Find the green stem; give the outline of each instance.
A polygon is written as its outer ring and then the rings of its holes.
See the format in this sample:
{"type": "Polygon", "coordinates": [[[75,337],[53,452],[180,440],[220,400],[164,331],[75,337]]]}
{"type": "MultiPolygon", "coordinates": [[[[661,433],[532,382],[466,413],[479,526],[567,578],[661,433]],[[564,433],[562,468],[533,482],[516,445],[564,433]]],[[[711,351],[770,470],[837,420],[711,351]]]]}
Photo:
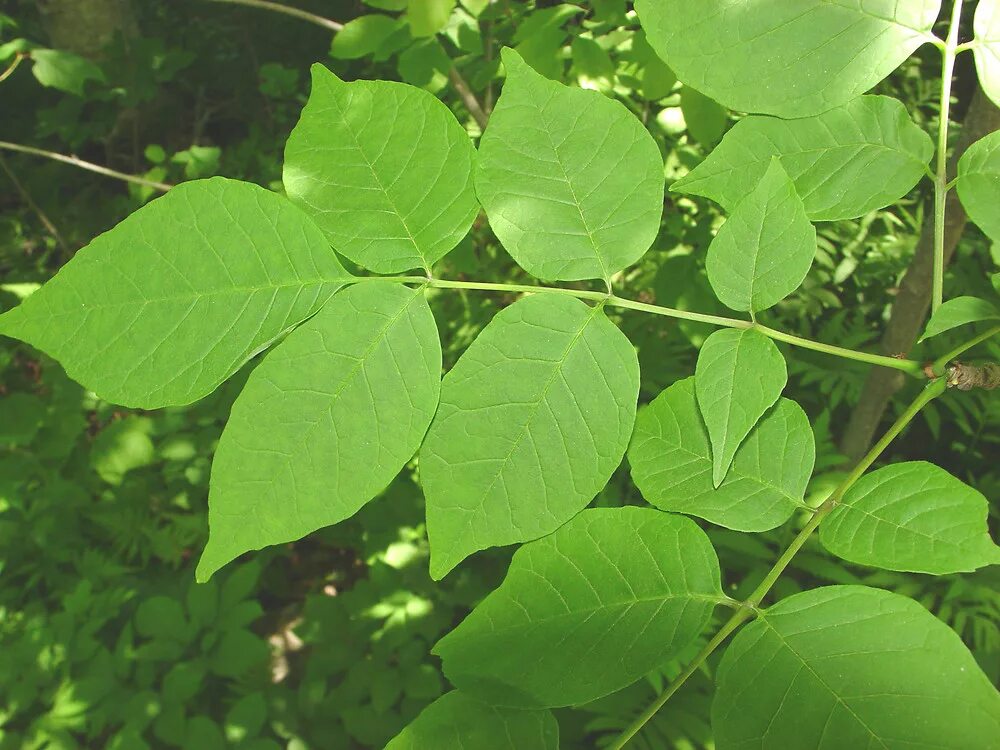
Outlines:
{"type": "Polygon", "coordinates": [[[621,750],[678,690],[702,665],[707,659],[730,635],[755,614],[760,603],[826,516],[834,509],[848,491],[891,443],[914,418],[925,405],[945,391],[947,384],[944,378],[937,378],[929,383],[883,436],[820,507],[803,527],[761,582],[742,605],[721,627],[717,633],[664,692],[620,734],[610,746],[608,750],[621,750]]]}
{"type": "Polygon", "coordinates": [[[343,29],[343,24],[333,20],[303,10],[267,0],[210,0],[208,1],[242,5],[273,11],[304,20],[337,33],[343,29]]]}
{"type": "Polygon", "coordinates": [[[946,204],[948,189],[947,168],[949,119],[950,115],[951,93],[963,0],[955,0],[953,7],[949,32],[942,49],[943,64],[937,150],[937,167],[935,179],[934,218],[933,280],[932,289],[932,312],[936,311],[943,302],[944,257],[946,204]]]}
{"type": "Polygon", "coordinates": [[[152,188],[164,192],[170,190],[174,185],[151,180],[138,176],[124,173],[90,162],[83,160],[71,155],[67,155],[10,142],[0,141],[0,150],[5,150],[43,157],[64,163],[99,174],[132,183],[152,188]]]}
{"type": "Polygon", "coordinates": [[[935,360],[931,366],[931,368],[935,375],[939,377],[943,375],[946,367],[955,359],[966,351],[1000,333],[1000,325],[990,329],[957,347],[953,350],[935,360]]]}

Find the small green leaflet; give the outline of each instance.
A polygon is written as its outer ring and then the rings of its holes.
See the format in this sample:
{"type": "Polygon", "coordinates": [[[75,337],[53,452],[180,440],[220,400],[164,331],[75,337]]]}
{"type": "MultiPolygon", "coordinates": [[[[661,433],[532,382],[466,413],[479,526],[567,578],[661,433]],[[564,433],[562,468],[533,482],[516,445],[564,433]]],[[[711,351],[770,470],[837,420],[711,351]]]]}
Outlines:
{"type": "Polygon", "coordinates": [[[494,704],[539,707],[569,706],[591,701],[628,685],[685,650],[707,625],[714,607],[723,600],[717,556],[706,535],[689,519],[647,508],[625,507],[585,510],[553,534],[521,547],[515,554],[504,582],[476,607],[466,619],[434,647],[450,682],[494,704]]]}
{"type": "Polygon", "coordinates": [[[1000,213],[996,210],[1000,202],[1000,131],[990,134],[969,147],[959,160],[957,186],[959,197],[969,216],[991,240],[1000,241],[1000,213]]]}
{"type": "Polygon", "coordinates": [[[680,105],[689,134],[707,149],[713,147],[722,137],[729,119],[727,110],[708,97],[689,86],[684,86],[681,91],[680,100],[680,105]]]}
{"type": "Polygon", "coordinates": [[[901,101],[885,96],[863,96],[816,116],[788,121],[768,116],[749,116],[739,121],[702,163],[671,186],[671,191],[708,197],[730,211],[759,183],[774,157],[778,157],[803,202],[808,217],[815,222],[854,218],[891,204],[909,192],[924,175],[935,148],[929,136],[912,121],[901,101]]]}
{"type": "Polygon", "coordinates": [[[252,184],[220,178],[184,183],[143,207],[81,250],[57,275],[21,305],[0,318],[0,332],[24,340],[58,360],[72,378],[110,402],[146,409],[190,403],[208,394],[258,352],[318,310],[338,289],[351,280],[317,227],[303,212],[282,197],[252,184]]]}
{"type": "Polygon", "coordinates": [[[410,29],[414,37],[428,37],[433,36],[445,27],[456,4],[456,0],[418,0],[410,3],[406,14],[409,22],[410,29]]]}
{"type": "Polygon", "coordinates": [[[471,553],[490,547],[528,541],[553,531],[585,507],[605,485],[622,459],[633,429],[639,386],[639,370],[635,348],[598,307],[592,308],[573,298],[552,294],[540,294],[524,298],[496,315],[443,380],[440,406],[420,453],[420,480],[426,496],[428,534],[431,550],[431,575],[438,580],[471,553]]]}
{"type": "Polygon", "coordinates": [[[830,552],[851,562],[899,571],[943,574],[972,571],[984,566],[1000,562],[1000,549],[990,539],[987,523],[989,504],[983,495],[935,465],[924,462],[908,462],[890,465],[865,476],[852,488],[820,527],[820,541],[830,552]]]}
{"type": "Polygon", "coordinates": [[[993,320],[1000,320],[1000,310],[992,302],[969,296],[962,296],[945,301],[931,317],[924,333],[920,340],[921,342],[936,335],[960,326],[972,323],[993,320]]]}
{"type": "Polygon", "coordinates": [[[387,40],[403,27],[402,20],[381,14],[370,14],[357,17],[346,23],[343,28],[334,35],[329,54],[336,59],[358,59],[377,52],[387,40]]]}
{"type": "Polygon", "coordinates": [[[734,310],[758,312],[774,305],[796,289],[808,273],[816,253],[816,233],[793,183],[777,158],[773,158],[760,181],[736,206],[711,243],[706,260],[706,269],[710,282],[720,301],[734,310]]]}
{"type": "Polygon", "coordinates": [[[738,449],[727,477],[716,490],[712,485],[713,464],[708,435],[696,403],[694,378],[688,378],[670,386],[637,414],[635,432],[627,454],[633,480],[649,503],[663,510],[690,514],[728,528],[743,531],[765,531],[781,525],[800,507],[815,462],[815,443],[807,416],[795,402],[783,398],[758,422],[738,449]]]}
{"type": "Polygon", "coordinates": [[[974,19],[974,29],[975,37],[972,48],[976,63],[979,80],[983,90],[994,103],[1000,106],[1000,4],[995,0],[979,0],[974,19]]]}
{"type": "Polygon", "coordinates": [[[659,230],[664,190],[663,161],[656,143],[635,116],[622,105],[598,93],[565,86],[540,76],[511,49],[502,51],[508,79],[480,145],[475,186],[494,232],[521,267],[536,277],[551,280],[605,279],[637,261],[650,247],[659,230]]]}
{"type": "Polygon", "coordinates": [[[859,586],[834,586],[803,592],[777,603],[738,633],[726,651],[716,674],[716,692],[712,708],[712,725],[718,750],[754,747],[763,750],[845,750],[849,748],[994,748],[1000,735],[1000,696],[955,632],[913,600],[890,592],[859,586]]]}
{"type": "Polygon", "coordinates": [[[549,711],[518,708],[506,708],[489,705],[459,691],[452,691],[438,698],[386,746],[385,750],[559,750],[559,724],[549,711]]]}
{"type": "Polygon", "coordinates": [[[777,0],[762,3],[758,0],[636,0],[635,6],[650,44],[684,82],[731,109],[793,118],[815,115],[852,100],[885,78],[931,36],[931,28],[940,11],[941,0],[777,0]]]}
{"type": "Polygon", "coordinates": [[[33,62],[32,72],[40,84],[81,97],[85,95],[85,88],[88,81],[105,82],[106,78],[101,68],[91,61],[67,51],[50,49],[32,49],[29,56],[33,62]]]}
{"type": "Polygon", "coordinates": [[[778,399],[787,381],[786,365],[780,351],[770,339],[756,331],[726,329],[715,332],[704,343],[699,353],[696,367],[695,384],[698,405],[712,445],[712,485],[718,489],[728,472],[738,448],[760,418],[778,399]]]}
{"type": "Polygon", "coordinates": [[[378,281],[361,283],[339,294],[315,316],[293,332],[255,369],[233,407],[213,462],[209,499],[210,539],[196,571],[201,582],[239,554],[268,545],[295,540],[317,529],[348,518],[387,486],[418,449],[437,406],[440,389],[441,351],[435,322],[421,290],[378,281]]]}
{"type": "Polygon", "coordinates": [[[479,209],[472,182],[475,151],[467,134],[444,104],[427,92],[402,83],[379,81],[356,81],[348,84],[319,64],[312,66],[312,93],[286,145],[283,178],[289,197],[311,214],[337,250],[358,264],[378,273],[393,273],[417,268],[428,269],[450,251],[467,233],[479,209]]]}

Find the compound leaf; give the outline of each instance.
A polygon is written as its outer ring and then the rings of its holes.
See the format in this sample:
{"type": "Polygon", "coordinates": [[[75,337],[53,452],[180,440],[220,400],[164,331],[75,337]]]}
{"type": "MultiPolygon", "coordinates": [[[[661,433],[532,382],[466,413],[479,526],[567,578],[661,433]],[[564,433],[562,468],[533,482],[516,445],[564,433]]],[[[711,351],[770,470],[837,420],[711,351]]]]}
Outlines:
{"type": "Polygon", "coordinates": [[[934,150],[930,137],[912,121],[901,101],[885,96],[863,96],[815,117],[787,120],[764,116],[749,116],[738,122],[700,165],[671,185],[671,191],[704,196],[716,201],[730,212],[760,181],[775,156],[792,180],[811,221],[828,221],[858,217],[895,202],[910,191],[923,175],[934,150]]]}
{"type": "Polygon", "coordinates": [[[559,725],[550,711],[500,707],[489,705],[459,691],[452,691],[440,697],[426,708],[386,746],[386,750],[559,750],[559,725]]]}
{"type": "Polygon", "coordinates": [[[72,378],[111,402],[147,409],[190,403],[208,394],[257,353],[312,314],[352,277],[345,271],[318,228],[299,209],[281,197],[255,185],[221,178],[184,183],[143,207],[81,250],[56,276],[0,320],[0,332],[24,340],[58,360],[72,378]]]}
{"type": "Polygon", "coordinates": [[[381,81],[344,82],[320,64],[312,67],[312,93],[286,145],[283,178],[289,197],[309,211],[335,248],[353,261],[380,274],[430,267],[452,249],[467,233],[478,211],[472,180],[475,151],[467,134],[444,104],[426,91],[401,83],[381,81]]]}
{"type": "Polygon", "coordinates": [[[431,575],[438,580],[471,553],[488,547],[528,541],[553,531],[585,507],[605,485],[621,461],[633,429],[639,384],[639,371],[635,348],[598,307],[591,308],[578,300],[550,293],[526,297],[497,314],[443,380],[441,403],[420,454],[420,477],[426,496],[431,575]]]}
{"type": "Polygon", "coordinates": [[[663,510],[690,514],[728,528],[743,531],[765,531],[781,525],[800,507],[815,462],[815,443],[807,415],[794,401],[783,399],[757,423],[736,452],[731,469],[718,489],[713,488],[713,461],[708,435],[696,403],[694,378],[688,378],[670,386],[638,413],[633,438],[628,450],[632,479],[648,502],[663,510]]]}
{"type": "Polygon", "coordinates": [[[621,104],[598,93],[565,86],[540,76],[512,49],[502,51],[508,79],[481,142],[476,172],[476,188],[494,232],[521,267],[537,277],[553,280],[606,279],[639,259],[647,251],[659,230],[664,190],[663,162],[658,147],[641,123],[621,104]]]}
{"type": "Polygon", "coordinates": [[[1000,320],[1000,310],[992,302],[969,296],[962,296],[945,301],[932,315],[920,340],[920,342],[944,332],[963,325],[990,320],[1000,320]]]}
{"type": "Polygon", "coordinates": [[[820,541],[830,552],[851,562],[899,571],[941,574],[972,571],[983,566],[1000,562],[1000,549],[990,539],[987,523],[989,505],[983,495],[935,465],[924,462],[908,462],[887,466],[863,477],[844,497],[820,528],[820,541]]]}
{"type": "Polygon", "coordinates": [[[768,750],[841,750],[845,748],[985,748],[994,746],[1000,733],[1000,696],[955,632],[913,600],[885,591],[859,586],[833,586],[800,593],[777,603],[735,636],[718,668],[711,720],[718,750],[752,747],[768,750]]]}
{"type": "Polygon", "coordinates": [[[771,307],[796,289],[808,273],[816,252],[816,233],[793,183],[777,158],[773,158],[757,185],[736,206],[710,245],[706,260],[706,269],[709,280],[720,301],[734,310],[757,312],[771,307]]]}
{"type": "Polygon", "coordinates": [[[941,0],[785,0],[763,3],[756,0],[637,0],[635,6],[650,44],[684,82],[731,109],[794,118],[818,114],[857,97],[885,78],[931,36],[930,32],[940,10],[941,0]]]}
{"type": "Polygon", "coordinates": [[[995,0],[979,0],[974,19],[974,29],[975,37],[972,48],[976,63],[979,80],[983,90],[992,101],[1000,107],[1000,4],[995,0]]]}
{"type": "Polygon", "coordinates": [[[1000,131],[990,134],[969,147],[959,160],[957,186],[959,197],[970,218],[994,241],[1000,241],[1000,213],[996,209],[1000,202],[1000,131]]]}
{"type": "Polygon", "coordinates": [[[383,490],[418,449],[437,406],[440,387],[441,351],[435,324],[422,292],[386,282],[367,282],[345,290],[280,344],[254,371],[234,405],[217,450],[212,469],[209,499],[210,539],[196,572],[202,581],[239,554],[268,545],[295,540],[315,530],[348,518],[383,490]]]}
{"type": "Polygon", "coordinates": [[[505,580],[460,625],[437,644],[433,652],[442,657],[445,674],[457,687],[499,704],[550,707],[574,705],[595,699],[628,685],[683,651],[702,632],[721,597],[719,562],[707,537],[690,519],[647,508],[623,507],[585,510],[553,534],[521,547],[515,554],[505,580]]]}
{"type": "Polygon", "coordinates": [[[713,333],[703,344],[696,364],[695,389],[698,404],[712,447],[712,485],[718,489],[728,472],[738,448],[764,413],[777,401],[787,381],[786,365],[780,352],[771,340],[757,331],[726,329],[713,333]]]}

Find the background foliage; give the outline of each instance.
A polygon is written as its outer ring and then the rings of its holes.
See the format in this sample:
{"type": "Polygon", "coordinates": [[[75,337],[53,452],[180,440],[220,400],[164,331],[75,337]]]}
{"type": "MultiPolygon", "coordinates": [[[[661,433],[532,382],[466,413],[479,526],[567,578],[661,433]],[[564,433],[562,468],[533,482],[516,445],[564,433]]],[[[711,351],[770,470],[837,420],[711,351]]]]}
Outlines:
{"type": "MultiPolygon", "coordinates": [[[[430,582],[422,497],[409,470],[352,520],[231,566],[205,586],[194,585],[194,561],[205,542],[208,469],[222,426],[252,364],[213,395],[190,407],[134,412],[103,403],[66,378],[56,362],[4,338],[0,352],[0,748],[378,748],[448,688],[430,647],[499,583],[510,559],[509,550],[481,552],[438,585],[430,582]]],[[[280,190],[282,147],[309,92],[308,66],[319,60],[343,78],[401,79],[441,97],[476,136],[480,130],[467,90],[489,109],[501,86],[498,50],[508,44],[544,76],[600,91],[623,102],[647,126],[666,160],[668,184],[698,164],[735,121],[728,111],[677,81],[653,54],[625,0],[570,4],[474,0],[407,0],[317,0],[297,4],[346,25],[336,34],[302,20],[254,8],[195,0],[94,3],[86,25],[67,23],[60,3],[0,2],[0,68],[31,52],[0,86],[0,140],[67,153],[158,183],[220,174],[280,190]]],[[[819,253],[802,288],[767,313],[768,325],[854,348],[876,341],[927,216],[930,185],[925,181],[899,203],[854,220],[819,224],[819,253]]],[[[154,186],[118,182],[50,160],[0,151],[0,312],[52,275],[83,245],[156,195],[154,186]]],[[[958,631],[994,684],[1000,684],[1000,568],[939,578],[843,566],[811,542],[775,592],[782,596],[819,585],[865,583],[912,596],[958,631]]],[[[995,501],[1000,497],[1000,399],[974,392],[937,401],[885,459],[932,460],[995,501]]],[[[622,282],[635,298],[712,313],[717,304],[703,276],[705,249],[723,217],[715,203],[669,194],[658,242],[622,282]]],[[[806,498],[818,505],[841,475],[840,439],[868,369],[798,349],[783,351],[790,367],[787,395],[803,406],[817,435],[817,469],[806,498]]],[[[626,315],[619,322],[639,349],[641,403],[693,372],[697,349],[709,331],[700,324],[626,315]]],[[[598,747],[633,717],[679,668],[673,664],[620,692],[574,711],[557,711],[563,747],[598,747]]],[[[710,676],[701,674],[643,730],[638,748],[709,747],[710,676]]],[[[757,582],[796,528],[747,536],[704,525],[721,559],[727,593],[738,598],[757,582]]],[[[448,368],[499,308],[513,297],[441,294],[433,298],[448,368]]],[[[444,263],[441,276],[528,281],[481,221],[444,263]]],[[[902,99],[919,125],[935,123],[939,58],[925,48],[875,90],[902,99]]],[[[972,230],[958,247],[946,281],[948,295],[985,295],[1000,254],[972,230]]],[[[623,467],[595,503],[608,506],[641,502],[623,467]]],[[[961,122],[976,84],[971,59],[959,61],[954,117],[961,122]]],[[[936,352],[962,340],[962,332],[946,332],[935,340],[936,352]]],[[[912,398],[916,384],[899,393],[900,405],[912,398]]]]}

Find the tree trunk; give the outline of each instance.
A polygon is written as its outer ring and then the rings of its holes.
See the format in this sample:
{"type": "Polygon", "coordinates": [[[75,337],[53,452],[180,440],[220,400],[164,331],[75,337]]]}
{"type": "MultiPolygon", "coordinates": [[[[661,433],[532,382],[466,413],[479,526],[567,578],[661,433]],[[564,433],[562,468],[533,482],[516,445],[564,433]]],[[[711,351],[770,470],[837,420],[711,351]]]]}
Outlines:
{"type": "Polygon", "coordinates": [[[37,0],[48,35],[51,46],[56,49],[69,51],[88,58],[96,58],[119,31],[127,37],[137,34],[135,18],[129,0],[37,0]]]}

